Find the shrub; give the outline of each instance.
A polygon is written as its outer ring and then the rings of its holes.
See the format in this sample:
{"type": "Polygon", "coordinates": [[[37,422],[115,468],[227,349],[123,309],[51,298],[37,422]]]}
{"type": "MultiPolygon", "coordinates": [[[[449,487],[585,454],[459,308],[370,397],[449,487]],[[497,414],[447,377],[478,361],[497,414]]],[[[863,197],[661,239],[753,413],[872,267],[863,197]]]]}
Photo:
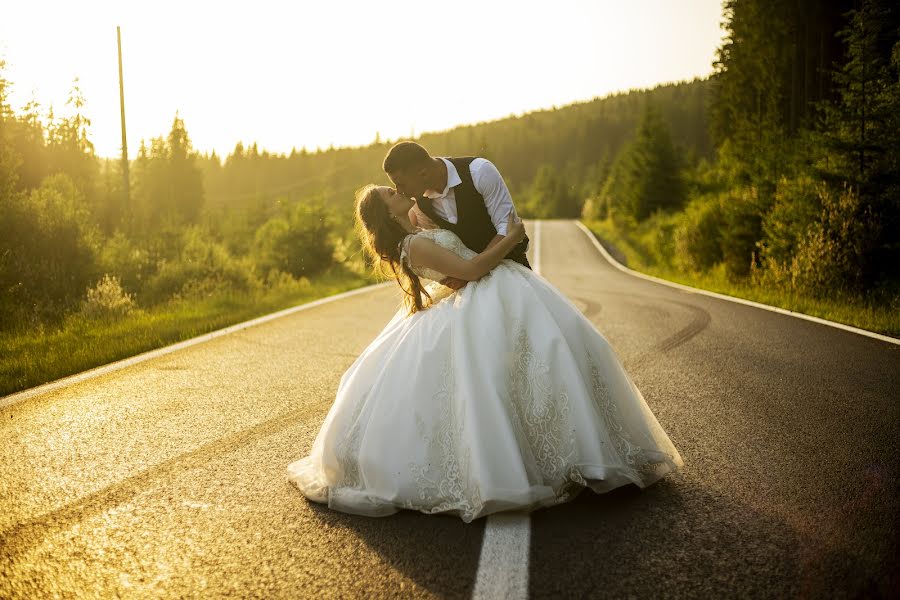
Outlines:
{"type": "Polygon", "coordinates": [[[603,220],[607,218],[607,203],[605,198],[599,195],[587,197],[584,203],[581,214],[581,218],[587,220],[603,220]]]}
{"type": "Polygon", "coordinates": [[[253,265],[249,259],[238,259],[232,256],[223,245],[208,238],[206,233],[195,225],[184,230],[184,245],[178,260],[161,260],[157,273],[147,282],[142,292],[142,300],[153,304],[170,298],[201,297],[220,291],[231,291],[246,292],[258,289],[261,285],[254,272],[253,265]]]}
{"type": "Polygon", "coordinates": [[[791,284],[794,289],[807,294],[820,297],[832,297],[857,294],[863,291],[865,260],[880,232],[870,207],[862,205],[858,192],[847,187],[837,192],[822,185],[819,197],[822,206],[819,219],[808,227],[806,234],[800,241],[791,262],[791,284]]]}
{"type": "Polygon", "coordinates": [[[348,235],[343,237],[339,236],[334,236],[334,252],[333,257],[335,262],[352,272],[364,276],[371,273],[372,269],[367,260],[366,255],[355,232],[351,231],[348,235]]]}
{"type": "Polygon", "coordinates": [[[305,277],[295,278],[288,273],[274,269],[271,269],[266,275],[264,280],[267,288],[282,292],[301,293],[309,290],[312,285],[309,279],[305,277]]]}
{"type": "Polygon", "coordinates": [[[134,297],[123,290],[117,277],[105,273],[95,286],[87,288],[86,298],[81,303],[81,313],[89,318],[117,318],[128,314],[135,306],[134,297]]]}
{"type": "Polygon", "coordinates": [[[762,230],[764,237],[762,247],[763,258],[771,258],[780,263],[789,262],[799,243],[806,235],[810,225],[819,219],[822,207],[820,197],[823,184],[805,174],[792,179],[782,178],[777,185],[774,202],[770,210],[762,218],[762,230]]]}
{"type": "Polygon", "coordinates": [[[289,273],[295,277],[312,275],[324,270],[332,264],[335,247],[332,232],[333,227],[331,218],[323,204],[317,201],[299,203],[292,207],[286,216],[275,217],[266,222],[256,231],[254,252],[256,263],[264,272],[274,268],[289,273]]]}
{"type": "Polygon", "coordinates": [[[647,219],[644,224],[648,231],[647,242],[657,265],[672,266],[674,251],[674,234],[680,219],[680,213],[672,213],[658,209],[647,219]]]}
{"type": "Polygon", "coordinates": [[[752,264],[756,266],[758,248],[756,243],[762,238],[762,214],[766,211],[755,188],[743,188],[738,190],[734,190],[721,197],[722,215],[721,240],[722,257],[728,279],[733,281],[747,277],[750,273],[752,264]]]}
{"type": "Polygon", "coordinates": [[[84,197],[69,176],[59,173],[45,178],[39,187],[27,193],[14,194],[0,201],[0,290],[0,327],[5,330],[24,325],[32,327],[43,321],[55,321],[79,302],[82,290],[98,276],[97,253],[99,234],[95,226],[91,224],[84,197]]]}
{"type": "Polygon", "coordinates": [[[156,264],[149,249],[141,246],[133,241],[122,231],[118,230],[106,240],[100,253],[100,264],[105,271],[117,274],[122,286],[127,290],[138,291],[155,272],[156,264]]]}
{"type": "Polygon", "coordinates": [[[724,222],[722,207],[718,197],[712,198],[700,198],[692,200],[681,215],[673,234],[673,250],[675,266],[684,272],[704,272],[723,259],[722,240],[722,230],[724,222]]]}

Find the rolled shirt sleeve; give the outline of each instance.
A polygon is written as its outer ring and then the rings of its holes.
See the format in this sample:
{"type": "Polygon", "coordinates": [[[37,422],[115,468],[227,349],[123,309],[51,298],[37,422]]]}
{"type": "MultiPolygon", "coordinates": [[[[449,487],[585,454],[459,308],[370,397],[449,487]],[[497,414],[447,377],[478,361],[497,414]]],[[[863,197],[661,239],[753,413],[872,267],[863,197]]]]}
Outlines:
{"type": "Polygon", "coordinates": [[[478,160],[477,172],[473,174],[473,183],[475,188],[484,198],[487,211],[498,234],[503,236],[507,235],[507,215],[512,208],[514,217],[517,217],[510,193],[499,171],[494,164],[486,159],[479,158],[470,165],[475,167],[478,160]]]}

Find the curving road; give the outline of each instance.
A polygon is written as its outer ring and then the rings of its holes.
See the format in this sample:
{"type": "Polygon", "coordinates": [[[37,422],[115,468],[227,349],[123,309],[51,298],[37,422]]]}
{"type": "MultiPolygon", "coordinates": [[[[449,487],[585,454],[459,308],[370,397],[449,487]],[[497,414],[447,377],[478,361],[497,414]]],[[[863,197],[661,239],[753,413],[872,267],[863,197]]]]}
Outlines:
{"type": "MultiPolygon", "coordinates": [[[[285,479],[285,464],[307,453],[345,369],[392,315],[400,299],[397,290],[385,287],[321,305],[40,394],[0,410],[0,598],[70,597],[277,598],[336,596],[470,598],[473,593],[485,529],[485,519],[467,525],[457,518],[405,512],[380,520],[337,513],[306,501],[285,479]]],[[[572,221],[542,221],[539,258],[542,274],[566,293],[609,339],[685,460],[685,470],[643,491],[631,486],[601,496],[585,490],[574,502],[531,514],[526,588],[528,597],[889,597],[898,595],[898,471],[900,346],[831,327],[642,280],[611,267],[572,221]]]]}

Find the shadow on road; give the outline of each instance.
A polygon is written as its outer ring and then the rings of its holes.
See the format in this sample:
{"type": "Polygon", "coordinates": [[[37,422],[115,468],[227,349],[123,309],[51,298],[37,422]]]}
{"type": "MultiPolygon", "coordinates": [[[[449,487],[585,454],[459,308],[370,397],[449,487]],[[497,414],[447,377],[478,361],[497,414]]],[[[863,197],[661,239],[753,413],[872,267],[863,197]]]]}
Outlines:
{"type": "Polygon", "coordinates": [[[827,544],[803,531],[799,531],[775,511],[767,512],[680,477],[663,480],[644,490],[631,485],[600,495],[585,489],[573,502],[532,514],[530,597],[551,597],[563,590],[572,597],[828,597],[838,590],[847,595],[879,596],[888,593],[890,581],[867,578],[873,569],[862,564],[846,545],[827,544]]]}
{"type": "Polygon", "coordinates": [[[407,509],[386,517],[364,517],[332,511],[323,505],[310,503],[314,516],[329,526],[352,530],[393,569],[440,598],[470,598],[473,590],[483,536],[485,519],[479,519],[467,524],[454,515],[428,515],[407,509]]]}

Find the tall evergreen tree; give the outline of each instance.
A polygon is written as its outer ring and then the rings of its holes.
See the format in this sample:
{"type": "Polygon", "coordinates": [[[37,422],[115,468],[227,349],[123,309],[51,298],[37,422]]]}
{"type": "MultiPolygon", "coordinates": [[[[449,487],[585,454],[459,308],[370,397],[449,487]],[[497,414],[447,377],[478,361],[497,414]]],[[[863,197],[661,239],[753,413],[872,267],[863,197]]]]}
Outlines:
{"type": "Polygon", "coordinates": [[[667,126],[654,106],[648,103],[645,107],[634,142],[624,150],[625,154],[620,165],[620,172],[615,175],[620,178],[612,201],[617,208],[635,221],[641,221],[657,210],[673,210],[682,207],[685,197],[685,188],[681,171],[682,166],[667,126]]]}
{"type": "Polygon", "coordinates": [[[204,201],[204,192],[202,174],[197,164],[197,154],[193,149],[183,121],[176,113],[171,130],[168,137],[169,159],[169,180],[172,187],[172,207],[187,223],[196,223],[204,201]]]}
{"type": "Polygon", "coordinates": [[[11,134],[15,116],[8,102],[10,83],[5,77],[6,62],[0,58],[0,202],[6,202],[16,190],[18,179],[17,170],[22,160],[12,145],[11,134]]]}
{"type": "MultiPolygon", "coordinates": [[[[99,161],[95,153],[94,145],[89,136],[91,121],[85,114],[86,100],[80,88],[77,77],[72,84],[66,104],[69,113],[48,125],[47,141],[48,174],[64,171],[71,177],[88,202],[95,200],[98,187],[99,161]]],[[[97,207],[91,208],[96,211],[97,207]]]]}
{"type": "Polygon", "coordinates": [[[824,119],[821,136],[829,152],[819,172],[835,185],[848,184],[859,191],[861,211],[871,211],[869,234],[872,247],[865,255],[869,257],[864,272],[870,284],[882,271],[889,270],[897,275],[900,258],[900,243],[897,238],[900,230],[900,11],[895,3],[882,0],[863,0],[859,8],[850,12],[847,25],[838,35],[847,45],[847,61],[833,74],[839,101],[823,105],[824,119]]]}
{"type": "Polygon", "coordinates": [[[750,184],[756,186],[764,203],[771,199],[778,180],[796,160],[802,160],[807,147],[800,141],[799,132],[812,125],[817,101],[832,98],[829,70],[833,61],[841,57],[841,47],[833,36],[843,22],[842,14],[852,7],[853,0],[798,0],[794,2],[769,2],[765,0],[726,0],[723,5],[726,35],[714,64],[715,72],[712,78],[714,98],[710,119],[717,143],[730,140],[740,161],[739,184],[750,184]]]}
{"type": "Polygon", "coordinates": [[[202,173],[197,164],[197,159],[183,122],[177,115],[167,138],[158,137],[151,140],[150,148],[142,141],[134,167],[135,202],[136,208],[134,234],[147,227],[154,228],[163,226],[173,228],[197,221],[204,198],[202,173]]]}

